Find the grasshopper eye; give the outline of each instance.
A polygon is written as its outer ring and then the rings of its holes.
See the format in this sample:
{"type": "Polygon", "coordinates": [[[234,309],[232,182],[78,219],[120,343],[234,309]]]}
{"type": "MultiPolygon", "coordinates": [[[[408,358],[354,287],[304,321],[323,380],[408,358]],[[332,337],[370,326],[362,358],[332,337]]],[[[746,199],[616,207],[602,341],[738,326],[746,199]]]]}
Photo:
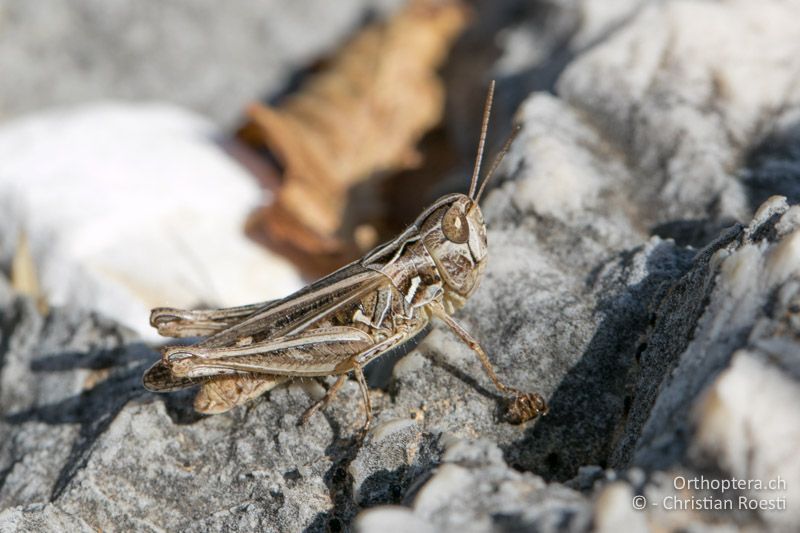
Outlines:
{"type": "Polygon", "coordinates": [[[467,219],[465,215],[458,205],[452,205],[445,214],[442,221],[442,229],[445,236],[448,240],[457,244],[462,244],[468,241],[469,237],[469,227],[467,219]]]}

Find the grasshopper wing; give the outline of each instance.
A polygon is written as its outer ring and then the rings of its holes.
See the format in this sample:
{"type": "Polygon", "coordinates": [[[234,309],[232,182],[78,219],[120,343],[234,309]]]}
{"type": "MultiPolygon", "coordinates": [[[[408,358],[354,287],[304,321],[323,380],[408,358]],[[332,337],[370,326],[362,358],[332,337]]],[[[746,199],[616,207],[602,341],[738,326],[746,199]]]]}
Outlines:
{"type": "MultiPolygon", "coordinates": [[[[175,336],[192,336],[214,330],[215,334],[194,346],[165,348],[163,359],[147,370],[143,378],[143,384],[149,390],[156,392],[169,392],[207,383],[215,376],[244,372],[248,370],[218,368],[204,376],[187,377],[174,374],[173,365],[168,355],[179,349],[191,353],[192,349],[217,349],[219,355],[225,354],[227,349],[235,348],[243,339],[251,338],[251,345],[260,343],[264,349],[264,355],[271,353],[277,356],[272,339],[289,334],[299,334],[310,325],[349,303],[388,283],[388,278],[378,272],[353,263],[283,299],[264,303],[225,309],[192,311],[164,308],[154,309],[151,318],[151,323],[175,336]],[[231,327],[223,327],[232,322],[231,327]]],[[[266,375],[266,370],[259,370],[260,375],[266,375]]]]}
{"type": "Polygon", "coordinates": [[[273,300],[249,305],[220,309],[187,310],[183,309],[163,307],[153,309],[150,318],[150,324],[157,329],[161,336],[182,338],[186,337],[209,336],[229,328],[257,312],[264,310],[277,301],[273,300]]]}
{"type": "Polygon", "coordinates": [[[166,364],[174,377],[200,378],[232,372],[277,375],[296,377],[305,376],[319,376],[345,373],[353,368],[353,358],[374,345],[374,340],[370,335],[356,328],[347,326],[332,326],[312,329],[301,333],[276,338],[244,346],[232,347],[208,348],[200,345],[190,346],[178,346],[167,349],[164,354],[166,364]]]}
{"type": "Polygon", "coordinates": [[[358,263],[353,263],[283,299],[268,303],[262,308],[238,323],[200,342],[197,346],[207,348],[231,347],[239,345],[243,339],[248,339],[252,343],[257,343],[283,336],[300,333],[311,325],[324,319],[343,307],[375,290],[390,283],[389,278],[377,271],[365,268],[358,263]]]}
{"type": "Polygon", "coordinates": [[[143,377],[143,384],[146,389],[153,392],[171,392],[199,385],[211,378],[192,378],[175,376],[167,365],[162,361],[158,361],[147,370],[143,377]]]}

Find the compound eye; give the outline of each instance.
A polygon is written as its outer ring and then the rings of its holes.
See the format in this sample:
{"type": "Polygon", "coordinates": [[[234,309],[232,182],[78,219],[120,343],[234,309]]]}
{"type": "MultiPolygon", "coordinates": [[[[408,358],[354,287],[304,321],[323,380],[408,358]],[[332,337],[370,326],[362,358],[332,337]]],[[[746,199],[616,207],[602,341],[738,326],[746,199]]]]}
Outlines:
{"type": "Polygon", "coordinates": [[[442,225],[443,232],[446,238],[450,241],[458,244],[462,244],[467,242],[469,238],[469,225],[465,215],[458,205],[454,205],[448,209],[443,218],[442,225]]]}

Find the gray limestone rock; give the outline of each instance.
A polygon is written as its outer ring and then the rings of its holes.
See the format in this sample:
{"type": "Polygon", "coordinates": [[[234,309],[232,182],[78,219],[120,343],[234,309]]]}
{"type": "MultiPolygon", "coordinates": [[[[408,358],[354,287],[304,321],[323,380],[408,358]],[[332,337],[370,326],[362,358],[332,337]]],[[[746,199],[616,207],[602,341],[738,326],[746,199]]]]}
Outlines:
{"type": "Polygon", "coordinates": [[[161,100],[180,104],[209,116],[227,126],[239,118],[245,106],[260,96],[274,96],[299,67],[331,52],[365,17],[390,10],[399,4],[394,0],[294,0],[288,3],[278,0],[238,1],[226,2],[223,10],[217,2],[206,0],[173,0],[134,2],[95,0],[70,1],[46,0],[35,4],[21,0],[1,0],[0,13],[0,119],[55,105],[68,105],[101,99],[117,99],[141,101],[161,100]]]}
{"type": "Polygon", "coordinates": [[[0,512],[0,531],[7,533],[19,531],[53,531],[90,532],[95,531],[82,520],[62,511],[52,504],[29,504],[31,505],[12,508],[0,512]]]}
{"type": "Polygon", "coordinates": [[[421,531],[461,531],[468,532],[493,530],[515,531],[534,530],[552,531],[561,528],[584,531],[590,524],[592,515],[590,502],[578,492],[556,483],[549,484],[534,474],[518,472],[504,464],[501,450],[494,444],[485,440],[469,442],[452,438],[431,478],[415,494],[410,507],[401,511],[392,507],[378,507],[362,513],[355,522],[358,531],[379,531],[382,525],[390,521],[401,531],[417,530],[415,524],[423,524],[421,531]]]}
{"type": "Polygon", "coordinates": [[[549,401],[550,414],[518,427],[501,422],[500,397],[471,351],[438,323],[426,340],[396,364],[387,387],[371,391],[376,424],[362,442],[355,437],[364,417],[357,385],[349,381],[331,406],[300,428],[295,421],[321,389],[304,381],[275,389],[267,397],[213,418],[194,415],[189,394],[153,395],[142,391],[138,379],[157,353],[110,320],[64,308],[42,317],[31,302],[0,285],[0,529],[83,529],[235,531],[501,531],[794,530],[800,523],[800,483],[797,447],[800,442],[800,233],[798,123],[799,41],[789,38],[800,11],[792,2],[615,2],[611,13],[588,1],[545,2],[560,26],[545,36],[520,25],[503,40],[505,68],[529,74],[554,60],[551,51],[519,63],[538,34],[547,43],[558,34],[569,53],[553,94],[533,93],[519,106],[516,117],[523,128],[482,207],[489,226],[490,262],[481,287],[457,317],[481,342],[504,380],[521,389],[541,392],[549,401]],[[720,482],[751,481],[721,490],[720,482]]]}
{"type": "MultiPolygon", "coordinates": [[[[378,531],[384,518],[411,524],[420,522],[432,531],[489,531],[493,530],[582,531],[590,529],[614,531],[622,527],[646,531],[648,523],[670,528],[719,526],[783,530],[800,524],[800,515],[789,507],[799,498],[795,446],[800,442],[797,325],[800,255],[800,206],[789,207],[783,197],[774,197],[764,204],[748,226],[734,226],[702,250],[697,251],[685,272],[672,283],[649,313],[636,350],[623,374],[625,387],[616,390],[600,364],[593,364],[607,395],[626,394],[618,412],[611,400],[594,419],[590,411],[582,411],[582,397],[573,393],[562,406],[551,399],[551,413],[536,423],[531,438],[514,443],[514,449],[484,449],[464,438],[447,447],[431,478],[406,496],[406,511],[379,507],[360,516],[357,525],[363,532],[378,531]],[[728,490],[690,485],[704,477],[709,480],[752,480],[751,486],[728,490]],[[703,497],[729,507],[728,514],[676,506],[701,505],[703,497]],[[549,483],[537,476],[527,477],[504,463],[530,458],[534,461],[521,469],[544,474],[549,483]],[[492,473],[500,470],[518,481],[505,488],[492,473]],[[590,423],[603,415],[612,428],[606,434],[590,423]],[[561,472],[546,460],[554,456],[570,461],[561,472]],[[652,502],[644,510],[632,507],[636,494],[652,502]],[[614,467],[604,472],[601,467],[589,466],[570,471],[565,468],[591,464],[593,460],[614,467]],[[554,481],[571,473],[575,475],[566,484],[572,491],[554,481]],[[576,429],[556,425],[571,415],[576,429]],[[775,507],[754,510],[758,502],[775,507]],[[571,440],[573,430],[586,440],[571,440]]],[[[592,381],[583,379],[583,386],[592,387],[592,381]]]]}

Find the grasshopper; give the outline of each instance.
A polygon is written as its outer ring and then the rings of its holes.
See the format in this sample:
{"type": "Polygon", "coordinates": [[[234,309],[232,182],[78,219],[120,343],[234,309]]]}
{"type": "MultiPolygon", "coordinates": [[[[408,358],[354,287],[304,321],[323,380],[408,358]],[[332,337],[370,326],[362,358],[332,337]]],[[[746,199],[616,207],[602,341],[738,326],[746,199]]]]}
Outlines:
{"type": "Polygon", "coordinates": [[[300,419],[303,423],[333,399],[352,371],[361,389],[366,415],[363,431],[368,430],[373,416],[363,368],[373,360],[426,334],[432,318],[440,319],[475,352],[495,387],[507,397],[505,420],[520,424],[548,411],[544,400],[540,394],[522,392],[501,382],[481,345],[451,317],[475,291],[485,267],[488,253],[486,226],[478,203],[486,186],[519,130],[515,128],[478,189],[478,181],[494,91],[493,81],[486,100],[477,155],[468,194],[448,194],[431,205],[399,236],[352,263],[285,298],[251,305],[213,310],[154,309],[149,320],[161,335],[175,337],[208,337],[194,345],[162,347],[162,359],[145,372],[142,383],[149,391],[166,392],[201,384],[194,406],[198,412],[210,414],[223,412],[252,399],[293,378],[339,376],[323,398],[307,409],[300,419]]]}

